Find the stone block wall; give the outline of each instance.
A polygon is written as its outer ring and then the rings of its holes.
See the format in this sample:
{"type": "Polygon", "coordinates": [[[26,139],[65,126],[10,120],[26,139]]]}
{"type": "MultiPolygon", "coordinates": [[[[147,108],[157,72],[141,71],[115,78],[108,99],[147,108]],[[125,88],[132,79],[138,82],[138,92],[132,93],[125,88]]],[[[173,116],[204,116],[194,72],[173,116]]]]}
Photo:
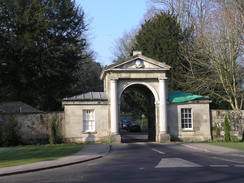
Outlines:
{"type": "Polygon", "coordinates": [[[63,132],[64,113],[62,112],[40,112],[36,113],[15,113],[11,114],[5,113],[0,113],[0,125],[2,126],[11,121],[9,120],[15,120],[17,121],[17,125],[18,133],[19,134],[21,139],[19,140],[24,144],[48,143],[49,134],[48,129],[49,131],[49,125],[51,121],[52,120],[56,118],[57,127],[59,136],[62,136],[63,132]]]}
{"type": "Polygon", "coordinates": [[[231,132],[232,137],[237,137],[235,138],[241,139],[244,131],[244,110],[243,110],[239,112],[235,112],[231,110],[211,110],[211,114],[212,132],[213,139],[217,139],[223,137],[224,135],[224,121],[225,115],[228,115],[230,120],[231,132]]]}
{"type": "Polygon", "coordinates": [[[64,137],[66,141],[71,142],[107,142],[109,138],[110,133],[109,128],[110,130],[109,121],[109,109],[107,103],[108,102],[100,102],[98,105],[98,102],[86,102],[88,103],[83,103],[83,105],[64,105],[65,115],[65,124],[63,125],[64,133],[64,137]],[[83,110],[94,110],[95,112],[95,131],[93,132],[85,132],[83,128],[83,110]]]}
{"type": "Polygon", "coordinates": [[[210,123],[209,104],[207,103],[174,103],[168,105],[168,129],[170,133],[172,141],[173,140],[180,140],[193,142],[194,141],[206,141],[211,140],[210,123]],[[185,130],[181,128],[181,122],[180,118],[181,114],[180,112],[181,108],[191,108],[192,110],[193,117],[192,118],[193,124],[192,122],[193,128],[192,130],[185,130]]]}

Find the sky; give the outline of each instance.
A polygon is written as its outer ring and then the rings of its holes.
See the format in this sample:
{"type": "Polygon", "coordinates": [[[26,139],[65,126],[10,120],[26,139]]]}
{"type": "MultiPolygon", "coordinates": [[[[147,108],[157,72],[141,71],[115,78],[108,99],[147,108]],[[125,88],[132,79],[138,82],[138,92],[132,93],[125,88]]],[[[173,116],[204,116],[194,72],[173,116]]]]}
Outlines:
{"type": "Polygon", "coordinates": [[[147,5],[148,0],[76,0],[78,4],[82,7],[86,15],[86,21],[89,25],[88,40],[90,44],[90,48],[95,52],[95,57],[96,61],[101,63],[103,66],[111,64],[113,60],[113,48],[115,44],[115,41],[122,37],[124,33],[136,28],[140,25],[147,10],[147,5]]]}

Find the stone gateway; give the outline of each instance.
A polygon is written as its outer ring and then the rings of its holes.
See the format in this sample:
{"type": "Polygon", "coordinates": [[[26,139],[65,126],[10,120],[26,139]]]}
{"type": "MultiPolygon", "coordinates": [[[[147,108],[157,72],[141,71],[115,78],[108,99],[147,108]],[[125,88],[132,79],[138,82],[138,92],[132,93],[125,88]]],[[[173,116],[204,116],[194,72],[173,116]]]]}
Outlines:
{"type": "Polygon", "coordinates": [[[127,88],[134,85],[146,87],[151,92],[154,99],[155,111],[155,128],[154,139],[158,142],[167,142],[171,140],[198,141],[211,140],[210,127],[210,114],[209,105],[210,101],[207,97],[176,91],[168,91],[167,84],[167,79],[166,72],[170,70],[170,66],[142,55],[140,52],[135,52],[132,58],[125,61],[118,62],[104,68],[101,74],[101,78],[104,82],[104,92],[90,92],[68,98],[63,98],[64,114],[65,112],[64,135],[66,140],[76,142],[98,142],[102,141],[121,142],[121,137],[119,132],[120,118],[120,101],[122,93],[127,88]]]}

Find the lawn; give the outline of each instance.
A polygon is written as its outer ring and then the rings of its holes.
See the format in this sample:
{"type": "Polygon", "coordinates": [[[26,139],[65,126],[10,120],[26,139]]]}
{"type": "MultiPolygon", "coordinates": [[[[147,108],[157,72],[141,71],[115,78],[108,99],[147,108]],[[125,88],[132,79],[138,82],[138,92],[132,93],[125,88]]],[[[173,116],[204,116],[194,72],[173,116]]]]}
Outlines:
{"type": "Polygon", "coordinates": [[[208,144],[210,144],[220,146],[231,148],[240,150],[244,150],[244,142],[212,142],[208,144]]]}
{"type": "Polygon", "coordinates": [[[74,154],[83,148],[83,144],[63,144],[59,145],[44,145],[28,146],[24,146],[12,147],[1,152],[0,153],[0,168],[4,167],[27,164],[42,161],[49,160],[53,160],[62,157],[74,154]]]}

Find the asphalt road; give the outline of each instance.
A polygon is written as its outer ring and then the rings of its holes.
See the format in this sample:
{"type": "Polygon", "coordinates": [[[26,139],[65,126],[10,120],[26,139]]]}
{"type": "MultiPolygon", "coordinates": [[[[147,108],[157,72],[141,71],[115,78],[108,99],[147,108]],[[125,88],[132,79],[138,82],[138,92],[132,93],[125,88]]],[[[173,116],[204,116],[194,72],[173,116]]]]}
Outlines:
{"type": "Polygon", "coordinates": [[[206,183],[214,183],[219,182],[224,183],[237,182],[244,183],[244,157],[240,157],[227,155],[213,154],[202,152],[177,144],[170,144],[136,143],[137,144],[130,143],[128,144],[113,145],[111,152],[103,158],[75,165],[47,170],[23,174],[0,177],[0,183],[33,183],[38,182],[45,183],[49,182],[56,183],[76,183],[81,182],[108,183],[112,182],[121,183],[127,182],[132,183],[146,183],[163,182],[176,183],[180,182],[185,183],[197,182],[206,183]]]}

